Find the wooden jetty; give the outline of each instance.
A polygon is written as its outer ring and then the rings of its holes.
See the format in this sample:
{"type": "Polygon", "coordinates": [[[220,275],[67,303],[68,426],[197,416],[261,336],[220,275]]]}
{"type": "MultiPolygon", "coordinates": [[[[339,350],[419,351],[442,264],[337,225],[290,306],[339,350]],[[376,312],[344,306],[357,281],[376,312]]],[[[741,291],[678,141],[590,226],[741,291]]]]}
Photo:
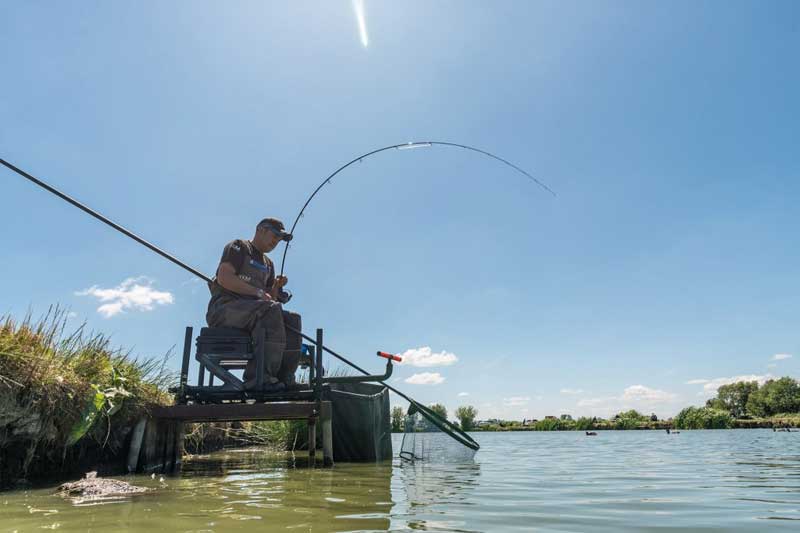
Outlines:
{"type": "Polygon", "coordinates": [[[184,448],[184,427],[185,423],[287,420],[306,420],[308,424],[309,466],[316,465],[317,426],[321,425],[324,466],[334,465],[333,428],[333,411],[331,402],[326,396],[331,383],[379,382],[388,379],[392,372],[392,359],[401,360],[396,356],[378,351],[378,355],[387,359],[386,373],[379,375],[323,377],[322,355],[324,350],[322,329],[316,329],[316,340],[302,335],[314,345],[303,345],[308,351],[309,380],[303,390],[279,393],[266,393],[244,390],[242,382],[227,370],[239,368],[250,359],[257,363],[259,377],[263,374],[263,331],[255,331],[252,339],[242,343],[241,337],[231,339],[229,329],[222,333],[205,327],[197,339],[198,348],[196,358],[200,363],[197,386],[187,385],[189,362],[191,353],[192,327],[186,327],[180,383],[176,392],[176,405],[152,409],[149,417],[139,420],[132,432],[127,464],[128,471],[171,473],[180,470],[184,448]],[[215,375],[223,383],[214,387],[212,379],[215,375]],[[206,370],[210,373],[208,385],[204,384],[206,370]]]}
{"type": "Polygon", "coordinates": [[[184,424],[194,422],[260,421],[271,420],[304,420],[308,421],[309,465],[313,466],[316,461],[316,427],[321,424],[323,450],[323,465],[333,466],[332,411],[330,402],[283,401],[281,402],[178,405],[157,408],[152,411],[151,417],[140,420],[133,431],[127,464],[128,472],[142,471],[146,472],[171,473],[179,471],[184,450],[184,424]]]}

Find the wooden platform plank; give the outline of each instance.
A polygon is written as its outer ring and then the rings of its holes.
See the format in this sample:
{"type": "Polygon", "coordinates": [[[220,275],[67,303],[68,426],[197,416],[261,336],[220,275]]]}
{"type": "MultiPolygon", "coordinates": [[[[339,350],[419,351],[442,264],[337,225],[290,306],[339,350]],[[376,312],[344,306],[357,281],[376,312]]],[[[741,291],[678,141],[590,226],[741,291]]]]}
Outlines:
{"type": "MultiPolygon", "coordinates": [[[[154,418],[196,422],[209,421],[217,422],[230,421],[307,419],[321,414],[316,411],[317,404],[313,402],[270,402],[249,404],[242,403],[178,405],[153,409],[151,414],[154,418]]],[[[323,402],[322,410],[330,409],[329,402],[323,402]]]]}

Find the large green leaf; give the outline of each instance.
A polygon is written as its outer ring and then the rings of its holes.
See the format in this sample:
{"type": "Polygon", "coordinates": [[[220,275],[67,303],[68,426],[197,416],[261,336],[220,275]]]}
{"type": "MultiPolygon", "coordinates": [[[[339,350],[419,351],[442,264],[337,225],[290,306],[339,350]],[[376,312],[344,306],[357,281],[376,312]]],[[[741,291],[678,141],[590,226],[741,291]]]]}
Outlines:
{"type": "Polygon", "coordinates": [[[66,445],[70,446],[74,444],[84,436],[93,426],[98,416],[101,412],[106,402],[106,395],[101,391],[95,389],[89,398],[80,419],[76,423],[71,429],[67,440],[66,445]]]}

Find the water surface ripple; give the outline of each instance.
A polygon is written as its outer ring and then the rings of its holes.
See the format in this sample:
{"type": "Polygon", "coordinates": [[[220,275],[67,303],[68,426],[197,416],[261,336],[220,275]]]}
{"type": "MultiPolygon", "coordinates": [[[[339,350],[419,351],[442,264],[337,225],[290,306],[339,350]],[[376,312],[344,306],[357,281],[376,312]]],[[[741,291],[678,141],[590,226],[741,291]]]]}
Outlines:
{"type": "Polygon", "coordinates": [[[472,464],[402,464],[398,461],[379,465],[338,464],[332,469],[304,469],[302,456],[268,454],[258,449],[234,450],[191,458],[180,477],[128,476],[129,482],[154,488],[151,493],[107,500],[66,500],[53,495],[52,487],[0,493],[0,531],[114,531],[297,531],[320,532],[413,531],[511,532],[516,531],[731,531],[800,530],[800,433],[774,433],[770,430],[735,430],[731,431],[684,431],[676,436],[654,431],[601,432],[594,438],[580,432],[524,433],[478,433],[474,435],[482,447],[472,464]]]}

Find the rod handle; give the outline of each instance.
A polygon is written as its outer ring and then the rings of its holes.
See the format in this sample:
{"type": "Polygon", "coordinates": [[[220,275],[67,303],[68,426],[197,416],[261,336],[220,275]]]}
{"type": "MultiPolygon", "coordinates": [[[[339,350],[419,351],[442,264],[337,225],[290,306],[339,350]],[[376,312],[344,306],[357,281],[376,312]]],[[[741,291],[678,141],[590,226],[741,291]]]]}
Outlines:
{"type": "Polygon", "coordinates": [[[385,352],[379,351],[377,351],[377,356],[382,357],[393,361],[402,362],[402,357],[400,356],[385,352]]]}

